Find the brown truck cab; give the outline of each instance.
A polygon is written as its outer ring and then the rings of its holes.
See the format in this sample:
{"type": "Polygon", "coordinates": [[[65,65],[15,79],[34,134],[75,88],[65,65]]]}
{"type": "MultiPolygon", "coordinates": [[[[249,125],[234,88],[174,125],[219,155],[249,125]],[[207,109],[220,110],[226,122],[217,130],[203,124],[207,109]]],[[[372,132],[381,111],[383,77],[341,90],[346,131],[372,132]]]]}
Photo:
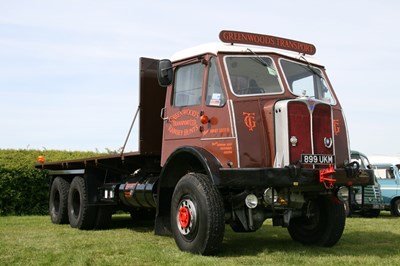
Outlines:
{"type": "Polygon", "coordinates": [[[37,164],[40,168],[48,169],[51,177],[50,212],[54,223],[69,222],[74,228],[93,229],[109,223],[113,210],[123,209],[139,215],[133,217],[140,220],[140,210],[155,209],[155,234],[172,234],[179,248],[193,253],[212,254],[218,250],[223,240],[225,224],[229,224],[235,232],[253,232],[260,228],[266,219],[272,219],[273,225],[286,227],[293,240],[309,245],[332,246],[340,239],[345,225],[345,214],[342,202],[348,194],[347,188],[354,185],[364,186],[374,183],[372,170],[358,168],[358,163],[350,163],[350,152],[347,128],[343,112],[323,66],[311,56],[316,52],[315,45],[274,36],[232,31],[222,31],[219,37],[222,42],[203,45],[176,53],[170,60],[141,59],[140,84],[140,139],[139,152],[79,160],[37,164]]]}

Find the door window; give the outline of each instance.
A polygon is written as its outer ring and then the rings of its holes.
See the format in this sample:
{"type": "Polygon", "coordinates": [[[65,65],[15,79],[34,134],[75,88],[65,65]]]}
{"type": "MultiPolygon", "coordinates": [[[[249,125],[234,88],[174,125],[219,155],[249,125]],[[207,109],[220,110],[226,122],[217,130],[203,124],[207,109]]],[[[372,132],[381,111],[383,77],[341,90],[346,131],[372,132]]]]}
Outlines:
{"type": "Polygon", "coordinates": [[[226,98],[221,86],[221,83],[217,67],[216,60],[213,56],[209,62],[209,72],[207,84],[206,103],[206,105],[211,106],[215,106],[220,107],[224,105],[226,101],[226,98]]]}
{"type": "Polygon", "coordinates": [[[173,105],[177,107],[186,106],[201,105],[202,85],[204,69],[204,65],[201,63],[192,64],[178,67],[175,73],[174,91],[173,100],[173,105]]]}

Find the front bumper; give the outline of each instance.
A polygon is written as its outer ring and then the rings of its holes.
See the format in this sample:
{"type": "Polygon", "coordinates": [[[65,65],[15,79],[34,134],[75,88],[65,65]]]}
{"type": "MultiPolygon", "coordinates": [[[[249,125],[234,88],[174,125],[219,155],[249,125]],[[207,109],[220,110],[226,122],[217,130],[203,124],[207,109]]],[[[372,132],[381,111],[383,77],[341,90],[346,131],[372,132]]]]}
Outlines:
{"type": "MultiPolygon", "coordinates": [[[[262,188],[269,187],[292,187],[313,186],[324,185],[324,182],[320,182],[320,171],[324,169],[296,168],[284,167],[286,168],[223,168],[219,169],[219,177],[216,181],[216,185],[224,187],[237,188],[246,188],[250,187],[254,188],[258,187],[262,188]]],[[[336,171],[330,175],[330,177],[334,186],[359,186],[374,185],[374,175],[373,170],[365,169],[359,169],[355,172],[344,168],[334,170],[336,171]]]]}

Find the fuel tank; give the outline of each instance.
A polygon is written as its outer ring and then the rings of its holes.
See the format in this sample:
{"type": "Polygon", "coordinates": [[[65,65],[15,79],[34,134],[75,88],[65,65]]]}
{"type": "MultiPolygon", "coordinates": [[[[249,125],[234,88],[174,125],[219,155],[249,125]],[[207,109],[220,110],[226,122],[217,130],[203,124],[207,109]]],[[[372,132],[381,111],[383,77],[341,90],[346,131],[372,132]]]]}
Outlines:
{"type": "Polygon", "coordinates": [[[153,177],[145,178],[138,179],[134,178],[124,183],[119,185],[118,191],[120,200],[126,205],[128,206],[140,208],[156,208],[156,202],[154,196],[156,193],[156,187],[155,185],[158,179],[158,175],[153,177]]]}

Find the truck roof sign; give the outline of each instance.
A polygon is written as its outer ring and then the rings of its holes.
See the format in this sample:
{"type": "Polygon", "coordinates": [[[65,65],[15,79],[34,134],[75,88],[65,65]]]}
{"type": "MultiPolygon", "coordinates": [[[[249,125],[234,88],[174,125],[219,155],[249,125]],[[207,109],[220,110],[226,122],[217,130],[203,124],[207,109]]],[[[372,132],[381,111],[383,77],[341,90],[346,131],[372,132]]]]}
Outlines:
{"type": "Polygon", "coordinates": [[[253,45],[264,46],[282,49],[293,51],[310,55],[314,55],[316,51],[316,47],[312,44],[302,42],[294,40],[273,36],[244,32],[232,31],[224,30],[220,32],[219,37],[222,42],[229,43],[236,43],[253,45]]]}

